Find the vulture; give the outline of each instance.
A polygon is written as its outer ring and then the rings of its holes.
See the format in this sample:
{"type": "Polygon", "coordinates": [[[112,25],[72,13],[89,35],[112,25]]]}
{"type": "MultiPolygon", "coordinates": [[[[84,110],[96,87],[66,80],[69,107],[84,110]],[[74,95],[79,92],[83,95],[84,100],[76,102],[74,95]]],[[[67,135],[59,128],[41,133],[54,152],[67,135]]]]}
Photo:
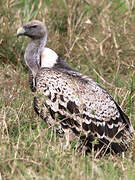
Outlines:
{"type": "Polygon", "coordinates": [[[129,149],[129,143],[127,143],[131,140],[134,130],[132,124],[127,116],[120,107],[110,95],[107,91],[90,78],[87,76],[82,74],[68,65],[54,51],[50,49],[45,47],[47,40],[47,31],[46,27],[43,22],[36,20],[32,20],[18,29],[17,32],[17,36],[21,36],[23,35],[29,37],[30,41],[27,46],[25,52],[24,56],[25,62],[28,67],[29,71],[29,81],[31,89],[35,95],[33,103],[36,113],[50,126],[56,126],[63,134],[66,140],[66,147],[75,140],[79,142],[79,149],[83,151],[88,152],[94,148],[94,150],[100,152],[101,154],[105,154],[108,152],[117,153],[119,154],[129,149]]]}

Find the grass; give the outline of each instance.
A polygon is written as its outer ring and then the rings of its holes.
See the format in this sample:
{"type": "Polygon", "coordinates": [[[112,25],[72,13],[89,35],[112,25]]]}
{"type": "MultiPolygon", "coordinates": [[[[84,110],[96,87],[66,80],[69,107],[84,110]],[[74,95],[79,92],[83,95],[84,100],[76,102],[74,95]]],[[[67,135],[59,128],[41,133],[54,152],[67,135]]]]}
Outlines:
{"type": "Polygon", "coordinates": [[[35,113],[32,106],[32,102],[33,96],[29,88],[27,78],[27,68],[24,62],[23,56],[28,39],[26,38],[16,39],[16,29],[26,22],[32,19],[39,19],[46,23],[48,30],[48,41],[47,46],[53,49],[71,65],[80,71],[92,78],[110,92],[129,117],[135,127],[135,42],[135,7],[134,0],[105,0],[100,2],[97,0],[87,1],[89,0],[60,0],[56,1],[52,0],[43,1],[39,0],[20,1],[14,0],[10,1],[4,0],[0,2],[1,9],[0,12],[0,102],[0,179],[39,179],[37,180],[45,179],[49,180],[70,179],[80,180],[89,179],[128,179],[130,180],[135,179],[135,145],[134,138],[131,144],[131,148],[129,152],[120,157],[109,155],[100,159],[96,159],[93,153],[85,157],[76,152],[71,148],[63,150],[61,146],[63,139],[59,139],[45,124],[35,113]]]}

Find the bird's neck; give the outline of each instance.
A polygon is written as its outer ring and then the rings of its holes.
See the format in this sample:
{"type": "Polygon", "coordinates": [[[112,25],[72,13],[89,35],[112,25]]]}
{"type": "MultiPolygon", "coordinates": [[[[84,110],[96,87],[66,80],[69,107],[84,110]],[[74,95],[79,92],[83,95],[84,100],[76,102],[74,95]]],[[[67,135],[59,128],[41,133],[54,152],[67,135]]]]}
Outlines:
{"type": "Polygon", "coordinates": [[[25,59],[25,61],[27,65],[32,72],[34,76],[35,76],[40,66],[40,57],[41,53],[43,50],[46,44],[46,39],[45,37],[40,39],[35,39],[31,40],[27,46],[24,57],[25,59]]]}

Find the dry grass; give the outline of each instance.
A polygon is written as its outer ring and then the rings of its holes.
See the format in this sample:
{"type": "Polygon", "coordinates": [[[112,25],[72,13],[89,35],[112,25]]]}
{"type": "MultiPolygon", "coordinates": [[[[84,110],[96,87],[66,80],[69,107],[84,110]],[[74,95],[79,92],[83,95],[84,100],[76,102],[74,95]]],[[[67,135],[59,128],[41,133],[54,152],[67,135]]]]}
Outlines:
{"type": "Polygon", "coordinates": [[[69,64],[76,68],[81,72],[90,76],[109,91],[128,115],[135,127],[135,42],[135,0],[125,0],[111,1],[105,0],[100,2],[97,0],[58,0],[60,1],[49,0],[44,2],[40,0],[19,1],[15,0],[10,1],[5,0],[0,2],[1,7],[0,14],[0,59],[1,63],[0,68],[0,179],[76,179],[111,179],[135,179],[135,144],[133,139],[130,152],[120,157],[113,156],[109,155],[100,159],[96,159],[93,153],[85,157],[82,156],[71,148],[62,151],[61,144],[63,140],[58,138],[36,115],[32,107],[32,102],[33,96],[28,86],[27,77],[27,69],[24,63],[23,56],[27,40],[26,38],[16,39],[16,30],[22,24],[31,19],[38,19],[46,22],[48,29],[48,41],[47,46],[53,49],[69,62],[69,64]]]}

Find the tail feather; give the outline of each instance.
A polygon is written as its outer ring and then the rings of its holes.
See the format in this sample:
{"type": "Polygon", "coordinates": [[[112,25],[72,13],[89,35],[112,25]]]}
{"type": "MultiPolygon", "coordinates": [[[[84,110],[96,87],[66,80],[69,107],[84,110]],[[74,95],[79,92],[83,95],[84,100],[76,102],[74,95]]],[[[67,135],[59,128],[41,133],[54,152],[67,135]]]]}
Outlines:
{"type": "Polygon", "coordinates": [[[122,110],[120,107],[121,106],[117,106],[119,105],[115,102],[115,103],[120,114],[121,118],[122,119],[124,124],[125,124],[125,127],[129,133],[129,135],[132,135],[134,131],[134,129],[130,122],[130,121],[128,117],[122,110]]]}

